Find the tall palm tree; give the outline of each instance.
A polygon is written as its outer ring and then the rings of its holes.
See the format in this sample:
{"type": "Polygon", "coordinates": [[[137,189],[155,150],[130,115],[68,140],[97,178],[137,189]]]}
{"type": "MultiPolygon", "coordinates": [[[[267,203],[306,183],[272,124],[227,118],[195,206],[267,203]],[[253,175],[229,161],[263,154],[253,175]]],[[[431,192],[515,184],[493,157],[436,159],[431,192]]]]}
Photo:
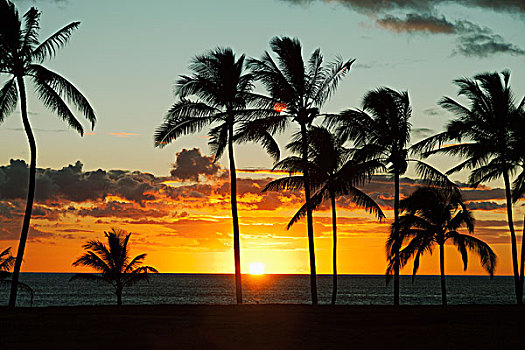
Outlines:
{"type": "MultiPolygon", "coordinates": [[[[472,186],[476,187],[481,183],[503,178],[505,190],[507,218],[511,241],[512,263],[515,286],[516,300],[519,305],[523,302],[523,283],[520,277],[518,258],[517,244],[513,220],[511,181],[512,174],[519,170],[520,158],[523,162],[523,144],[517,141],[521,137],[519,118],[523,118],[524,99],[517,106],[510,86],[510,71],[503,71],[501,75],[497,73],[487,73],[479,74],[472,78],[463,78],[453,81],[459,87],[458,96],[465,96],[470,103],[467,107],[449,97],[443,97],[439,102],[440,106],[453,113],[457,117],[448,123],[444,132],[428,138],[415,145],[420,151],[425,151],[424,155],[443,154],[458,156],[464,159],[460,164],[449,170],[446,174],[450,174],[465,170],[471,170],[469,181],[472,186]],[[444,144],[452,140],[453,144],[444,144]]],[[[517,189],[520,182],[518,177],[515,183],[517,189]]],[[[515,198],[520,191],[515,190],[515,198]]]]}
{"type": "MultiPolygon", "coordinates": [[[[315,192],[311,198],[312,210],[317,210],[323,202],[330,200],[332,219],[333,243],[333,283],[331,303],[335,306],[338,286],[337,273],[337,224],[336,199],[341,196],[348,196],[359,207],[363,208],[376,215],[379,221],[386,217],[375,201],[357,187],[359,185],[370,179],[376,169],[381,168],[381,164],[375,160],[362,162],[352,158],[353,150],[348,149],[343,146],[344,141],[325,128],[312,125],[307,132],[308,143],[309,173],[311,180],[311,187],[315,192]]],[[[291,176],[271,181],[263,191],[271,190],[298,189],[304,188],[303,176],[291,175],[299,170],[302,174],[303,163],[301,157],[293,156],[285,159],[276,164],[274,168],[289,171],[291,176]]],[[[302,147],[302,138],[299,132],[287,147],[292,153],[300,154],[302,147]]],[[[306,215],[306,203],[296,213],[288,224],[287,229],[306,215]]]]}
{"type": "Polygon", "coordinates": [[[312,209],[311,198],[311,188],[308,164],[308,154],[307,129],[320,114],[319,110],[335,91],[341,79],[349,70],[354,60],[345,61],[338,59],[324,66],[320,49],[316,49],[305,64],[302,54],[302,47],[298,39],[286,37],[274,37],[270,42],[270,46],[273,52],[277,57],[277,61],[267,52],[259,59],[250,59],[248,65],[258,81],[262,83],[275,103],[275,108],[281,115],[267,118],[262,118],[249,125],[250,128],[258,128],[267,130],[272,134],[286,129],[289,123],[293,120],[300,128],[301,140],[301,157],[303,164],[303,176],[307,222],[307,229],[308,237],[312,304],[318,304],[312,209]]]}
{"type": "Polygon", "coordinates": [[[183,135],[198,132],[206,126],[212,127],[209,132],[210,140],[210,145],[215,155],[215,160],[219,159],[227,147],[230,171],[231,193],[231,205],[233,226],[235,275],[237,303],[242,303],[241,264],[240,253],[240,235],[237,208],[237,193],[236,168],[234,154],[234,142],[240,141],[258,140],[275,159],[279,159],[279,148],[269,133],[259,128],[246,128],[241,131],[237,132],[241,125],[257,117],[275,114],[270,101],[252,92],[254,87],[252,74],[245,73],[244,68],[245,55],[241,55],[238,59],[230,48],[218,48],[203,55],[196,56],[192,61],[190,68],[193,72],[192,76],[182,75],[176,83],[175,88],[175,94],[178,99],[167,113],[164,121],[156,130],[154,138],[157,147],[163,147],[183,135]],[[192,95],[196,100],[189,99],[192,95]]]}
{"type": "Polygon", "coordinates": [[[46,60],[55,56],[56,52],[67,43],[74,30],[78,28],[80,22],[70,23],[42,42],[38,39],[40,12],[32,6],[21,19],[13,3],[7,0],[0,0],[0,57],[0,74],[5,74],[9,76],[8,80],[0,90],[0,124],[14,110],[19,99],[23,125],[28,139],[30,150],[30,163],[29,180],[26,207],[14,269],[10,297],[9,306],[14,307],[16,303],[17,285],[29,229],[35,188],[36,166],[36,142],[30,124],[27,111],[26,78],[32,79],[36,93],[45,106],[54,112],[71,127],[83,136],[83,127],[68,106],[68,103],[76,108],[90,122],[93,129],[96,119],[95,114],[88,101],[78,89],[63,77],[41,65],[46,60]]]}
{"type": "MultiPolygon", "coordinates": [[[[439,245],[442,304],[447,306],[444,258],[444,250],[445,242],[449,240],[461,253],[465,270],[467,269],[468,259],[468,250],[479,256],[482,266],[492,277],[496,266],[496,255],[487,244],[471,235],[474,231],[474,219],[471,212],[467,209],[459,192],[453,191],[447,191],[438,187],[426,186],[419,188],[400,202],[400,207],[404,212],[399,221],[399,235],[401,241],[409,241],[405,248],[399,252],[401,267],[405,265],[409,259],[414,258],[413,273],[414,279],[419,266],[420,256],[427,252],[431,254],[435,245],[439,245]],[[470,234],[462,234],[457,231],[464,226],[470,234]]],[[[394,252],[391,250],[395,242],[394,229],[393,227],[386,247],[390,264],[387,270],[387,276],[393,272],[393,260],[394,252]]]]}
{"type": "MultiPolygon", "coordinates": [[[[342,138],[353,142],[356,147],[360,148],[359,155],[365,159],[378,159],[388,166],[388,172],[394,176],[394,213],[393,238],[398,236],[400,190],[400,176],[405,173],[409,161],[415,162],[417,166],[417,172],[424,178],[447,187],[453,185],[438,170],[416,159],[408,158],[411,150],[408,146],[410,139],[411,126],[410,121],[411,109],[408,91],[396,91],[386,87],[382,87],[365,93],[362,103],[362,109],[351,109],[344,111],[339,116],[332,116],[326,119],[327,124],[337,126],[337,132],[342,138]]],[[[392,249],[393,253],[394,289],[394,305],[399,305],[399,254],[400,244],[399,240],[395,240],[392,249]]]]}
{"type": "Polygon", "coordinates": [[[117,305],[122,306],[122,294],[123,288],[132,286],[139,281],[145,280],[149,281],[149,273],[155,273],[159,272],[155,268],[148,266],[141,266],[147,254],[143,253],[131,259],[129,255],[128,243],[131,233],[127,234],[124,230],[114,229],[104,233],[108,243],[107,245],[97,240],[91,240],[82,246],[87,252],[78,258],[73,264],[73,266],[85,266],[93,268],[101,274],[94,274],[80,273],[73,276],[70,281],[79,279],[109,283],[115,288],[114,292],[117,298],[117,305]]]}

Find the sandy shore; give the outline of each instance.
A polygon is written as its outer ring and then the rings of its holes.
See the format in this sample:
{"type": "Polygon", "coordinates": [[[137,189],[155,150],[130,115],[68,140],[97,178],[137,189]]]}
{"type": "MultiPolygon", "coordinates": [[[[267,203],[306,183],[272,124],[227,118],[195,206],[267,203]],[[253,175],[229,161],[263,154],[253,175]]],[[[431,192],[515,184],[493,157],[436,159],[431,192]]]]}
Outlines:
{"type": "Polygon", "coordinates": [[[522,348],[525,343],[525,307],[507,306],[454,306],[446,308],[431,306],[404,306],[398,309],[387,306],[348,306],[268,305],[218,306],[192,305],[157,305],[153,306],[54,307],[42,308],[0,309],[0,349],[153,349],[162,348],[185,349],[189,348],[222,349],[323,349],[343,348],[364,349],[376,348],[381,349],[514,349],[522,348]]]}

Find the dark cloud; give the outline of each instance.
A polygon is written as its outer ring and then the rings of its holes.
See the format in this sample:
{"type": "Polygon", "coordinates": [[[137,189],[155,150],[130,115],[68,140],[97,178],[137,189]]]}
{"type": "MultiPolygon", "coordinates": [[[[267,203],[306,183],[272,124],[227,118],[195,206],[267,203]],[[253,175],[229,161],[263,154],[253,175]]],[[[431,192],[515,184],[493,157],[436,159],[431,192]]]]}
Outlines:
{"type": "MultiPolygon", "coordinates": [[[[82,163],[78,161],[73,165],[69,165],[61,169],[37,169],[36,191],[35,195],[37,202],[50,202],[60,200],[68,200],[73,202],[96,201],[104,199],[109,195],[119,196],[128,200],[141,204],[145,201],[154,199],[153,193],[157,192],[162,185],[160,180],[150,174],[138,172],[97,170],[84,172],[82,163]]],[[[0,200],[13,199],[23,199],[27,196],[28,167],[24,160],[11,160],[9,165],[0,167],[0,200]]]]}
{"type": "Polygon", "coordinates": [[[499,204],[495,202],[491,201],[483,201],[479,202],[471,202],[467,203],[467,207],[471,210],[483,210],[490,211],[499,209],[503,209],[507,206],[504,204],[499,204]]]}
{"type": "Polygon", "coordinates": [[[415,32],[440,33],[455,33],[455,25],[447,20],[444,16],[438,17],[428,14],[422,14],[408,13],[405,18],[401,18],[390,15],[378,19],[376,23],[381,27],[388,30],[401,33],[402,32],[414,33],[415,32]]]}
{"type": "Polygon", "coordinates": [[[440,109],[435,107],[430,107],[432,108],[428,108],[422,111],[424,112],[424,113],[431,116],[434,116],[442,114],[441,110],[440,109]]]}
{"type": "MultiPolygon", "coordinates": [[[[439,5],[446,4],[458,4],[458,2],[450,0],[383,0],[379,1],[367,0],[332,0],[341,4],[347,6],[357,12],[369,15],[382,14],[396,10],[403,11],[432,12],[436,12],[439,5]]],[[[521,0],[462,0],[459,4],[466,7],[476,7],[490,10],[498,12],[513,13],[520,13],[525,12],[525,1],[521,0]]],[[[322,0],[283,0],[290,3],[305,5],[322,0]]]]}
{"type": "Polygon", "coordinates": [[[500,35],[492,33],[475,33],[459,37],[459,43],[455,52],[454,53],[460,54],[466,56],[484,58],[494,54],[503,53],[509,54],[515,56],[525,56],[525,50],[511,43],[506,42],[500,35]]]}
{"type": "Polygon", "coordinates": [[[216,175],[220,169],[220,166],[214,163],[213,157],[202,155],[199,149],[195,148],[191,150],[184,149],[176,154],[176,161],[171,172],[172,177],[181,180],[189,180],[198,182],[200,175],[209,176],[216,175]]]}
{"type": "MultiPolygon", "coordinates": [[[[421,1],[413,0],[393,0],[379,1],[357,0],[336,0],[336,2],[344,5],[359,13],[369,16],[378,27],[397,33],[418,33],[454,35],[458,43],[452,53],[471,57],[485,58],[491,55],[503,53],[518,56],[525,56],[525,51],[514,44],[508,42],[500,35],[493,32],[490,28],[481,26],[466,20],[459,20],[451,21],[439,12],[439,6],[445,4],[455,4],[456,2],[448,0],[425,0],[421,1]]],[[[525,19],[525,1],[521,0],[492,1],[486,0],[465,0],[460,3],[466,7],[474,7],[502,13],[518,14],[525,19]]],[[[313,0],[283,0],[288,2],[305,5],[313,2],[313,0]]]]}
{"type": "Polygon", "coordinates": [[[417,138],[425,138],[435,134],[436,133],[435,130],[428,128],[413,128],[412,131],[412,135],[417,138]]]}

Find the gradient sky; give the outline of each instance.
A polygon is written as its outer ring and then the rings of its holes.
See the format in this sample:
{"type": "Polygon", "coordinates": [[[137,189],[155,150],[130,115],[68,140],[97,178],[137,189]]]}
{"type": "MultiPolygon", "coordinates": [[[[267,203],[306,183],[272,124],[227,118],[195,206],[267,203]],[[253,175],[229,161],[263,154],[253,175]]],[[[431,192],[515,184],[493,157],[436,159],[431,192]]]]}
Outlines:
{"type": "MultiPolygon", "coordinates": [[[[334,112],[358,106],[365,91],[384,85],[409,91],[413,109],[413,141],[441,129],[450,116],[435,104],[444,95],[455,96],[456,89],[451,83],[455,78],[508,68],[512,73],[511,83],[518,99],[525,95],[525,3],[521,1],[494,1],[468,0],[459,5],[452,1],[275,0],[82,1],[78,0],[42,1],[15,1],[21,13],[35,5],[42,11],[41,32],[43,38],[72,21],[79,20],[82,24],[68,45],[47,66],[61,73],[83,91],[95,108],[98,119],[95,130],[82,138],[69,129],[29,94],[30,117],[37,137],[39,168],[51,168],[41,178],[48,177],[50,182],[41,182],[34,229],[23,267],[24,271],[72,271],[71,263],[81,252],[80,244],[88,238],[100,238],[102,232],[115,225],[134,232],[135,249],[149,252],[147,262],[163,272],[228,272],[233,271],[227,183],[227,161],[223,158],[215,168],[209,161],[206,133],[184,137],[162,150],[153,148],[152,134],[173,101],[172,86],[178,75],[187,73],[188,62],[195,55],[218,46],[230,46],[238,53],[259,57],[268,47],[269,40],[276,35],[296,36],[301,40],[306,56],[319,46],[328,61],[337,55],[358,60],[323,111],[334,112]],[[199,159],[208,170],[190,169],[190,175],[169,176],[173,163],[186,157],[199,159]],[[79,196],[78,180],[89,186],[97,168],[110,189],[99,194],[93,184],[91,195],[79,196]],[[57,179],[58,170],[69,166],[67,176],[57,179]],[[47,193],[43,188],[49,183],[54,184],[47,193]],[[82,169],[73,166],[78,160],[83,164],[82,169]]],[[[242,173],[241,223],[243,264],[260,261],[267,265],[267,272],[282,273],[307,272],[306,236],[303,223],[288,232],[283,228],[300,201],[300,194],[261,195],[258,191],[272,174],[242,173]]],[[[340,273],[383,273],[385,265],[384,242],[389,222],[377,225],[372,218],[344,202],[340,216],[341,232],[340,273]]],[[[498,274],[510,274],[509,249],[499,182],[494,182],[472,194],[480,237],[492,244],[500,258],[498,274]]],[[[0,128],[0,163],[3,174],[14,174],[24,166],[10,159],[28,159],[28,147],[17,110],[0,128]]],[[[16,245],[24,185],[15,193],[7,194],[10,184],[0,183],[0,207],[1,211],[0,248],[16,245]]],[[[235,151],[239,168],[271,169],[271,159],[256,145],[242,145],[235,151]]],[[[318,266],[321,273],[330,273],[330,228],[328,219],[317,219],[318,266]]],[[[447,264],[448,273],[461,274],[460,257],[451,252],[447,264]]],[[[390,218],[388,190],[371,186],[371,191],[381,200],[390,218]]],[[[437,272],[437,260],[434,256],[423,260],[420,273],[437,272]]],[[[443,170],[454,164],[454,160],[442,158],[430,161],[443,170]]],[[[481,273],[479,264],[472,259],[467,274],[481,273]]],[[[522,202],[516,206],[517,218],[523,215],[522,202]]],[[[287,141],[287,134],[277,137],[283,147],[287,141]]],[[[452,178],[464,182],[465,173],[452,178]]],[[[320,211],[319,216],[328,217],[328,211],[320,211]]]]}

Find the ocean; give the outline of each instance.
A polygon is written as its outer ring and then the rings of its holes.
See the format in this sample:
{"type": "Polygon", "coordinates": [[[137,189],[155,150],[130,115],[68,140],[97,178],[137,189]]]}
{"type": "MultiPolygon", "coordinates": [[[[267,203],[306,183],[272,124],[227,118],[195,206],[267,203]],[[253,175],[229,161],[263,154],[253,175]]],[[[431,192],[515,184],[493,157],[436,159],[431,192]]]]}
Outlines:
{"type": "MultiPolygon", "coordinates": [[[[123,303],[128,305],[151,304],[233,304],[235,300],[233,275],[225,274],[163,274],[152,275],[150,282],[141,282],[123,291],[123,303]]],[[[22,273],[20,280],[33,288],[35,292],[32,307],[88,305],[108,305],[116,302],[110,285],[87,281],[68,281],[73,274],[67,273],[22,273]]],[[[282,303],[305,304],[310,302],[309,275],[243,275],[243,295],[245,303],[282,303]]],[[[498,276],[491,279],[486,276],[447,276],[447,294],[449,304],[511,304],[515,303],[513,279],[507,276],[498,276]]],[[[393,285],[386,286],[384,276],[362,275],[340,275],[337,304],[372,305],[392,305],[393,285]]],[[[425,304],[441,304],[440,276],[417,276],[413,284],[410,276],[401,276],[400,304],[420,305],[425,304]]],[[[318,275],[319,300],[321,304],[330,304],[332,281],[331,275],[318,275]]],[[[18,301],[19,306],[31,306],[31,301],[27,292],[20,290],[18,301]]],[[[7,304],[9,286],[0,285],[0,304],[7,304]]]]}

